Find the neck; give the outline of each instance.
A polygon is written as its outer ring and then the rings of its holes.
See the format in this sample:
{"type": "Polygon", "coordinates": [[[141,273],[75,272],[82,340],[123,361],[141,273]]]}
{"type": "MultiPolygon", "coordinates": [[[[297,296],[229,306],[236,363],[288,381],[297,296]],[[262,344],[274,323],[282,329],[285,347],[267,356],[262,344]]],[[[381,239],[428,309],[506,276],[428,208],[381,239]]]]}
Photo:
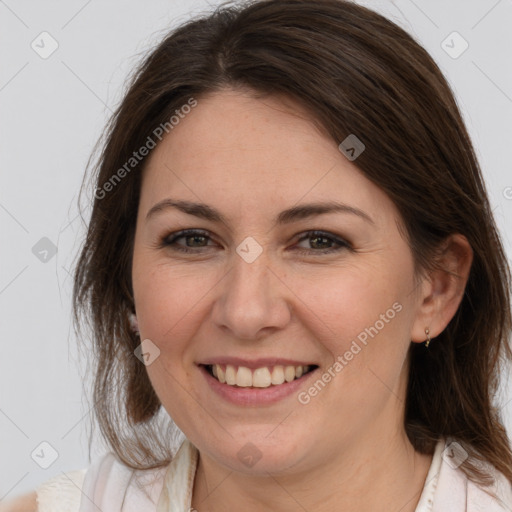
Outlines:
{"type": "Polygon", "coordinates": [[[305,471],[284,475],[253,476],[234,472],[218,464],[210,458],[200,456],[194,484],[192,507],[200,512],[215,512],[242,509],[247,512],[294,512],[301,509],[319,512],[346,511],[371,512],[384,509],[405,512],[414,512],[421,494],[432,458],[415,452],[405,433],[382,435],[382,430],[380,435],[362,436],[349,442],[340,450],[332,450],[333,455],[322,463],[305,471]]]}

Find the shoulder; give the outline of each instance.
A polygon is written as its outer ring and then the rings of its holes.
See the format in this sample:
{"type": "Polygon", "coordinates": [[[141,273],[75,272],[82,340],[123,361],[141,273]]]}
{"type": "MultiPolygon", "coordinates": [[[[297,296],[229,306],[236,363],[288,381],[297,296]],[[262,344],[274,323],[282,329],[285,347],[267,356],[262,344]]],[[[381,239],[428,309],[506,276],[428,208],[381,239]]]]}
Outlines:
{"type": "Polygon", "coordinates": [[[4,503],[0,503],[0,512],[38,512],[37,501],[37,495],[36,491],[32,491],[32,492],[19,496],[4,503]]]}
{"type": "Polygon", "coordinates": [[[37,502],[37,512],[74,512],[78,512],[80,506],[82,486],[87,470],[82,469],[69,472],[63,472],[44,482],[36,488],[37,502]]]}
{"type": "Polygon", "coordinates": [[[136,512],[153,509],[157,502],[163,486],[164,478],[167,467],[144,470],[135,470],[122,463],[112,451],[96,457],[88,468],[70,472],[62,473],[40,484],[32,494],[18,498],[26,501],[18,501],[7,504],[10,508],[0,508],[0,512],[81,512],[114,511],[122,509],[126,512],[136,512]]]}
{"type": "MultiPolygon", "coordinates": [[[[468,478],[461,468],[463,462],[468,455],[458,442],[444,439],[437,451],[439,466],[434,503],[438,506],[450,505],[451,512],[510,512],[512,508],[512,483],[491,464],[484,466],[493,479],[493,484],[489,486],[482,486],[468,478]]],[[[435,505],[433,511],[438,512],[435,505]]]]}
{"type": "Polygon", "coordinates": [[[33,491],[13,498],[7,501],[0,502],[0,512],[79,512],[80,507],[83,484],[87,469],[81,469],[68,472],[63,472],[54,476],[38,485],[33,491]]]}
{"type": "Polygon", "coordinates": [[[138,512],[142,510],[152,510],[156,505],[162,489],[166,470],[166,466],[154,469],[138,470],[128,467],[120,461],[114,453],[109,452],[96,460],[88,469],[81,487],[81,494],[86,497],[77,512],[97,512],[97,510],[109,511],[120,510],[127,512],[138,512]]]}
{"type": "Polygon", "coordinates": [[[0,503],[0,512],[78,512],[80,506],[81,490],[86,470],[83,469],[60,474],[42,483],[32,492],[18,496],[6,502],[0,503]]]}
{"type": "MultiPolygon", "coordinates": [[[[483,510],[491,512],[510,512],[512,509],[512,484],[506,477],[493,466],[489,466],[488,469],[493,478],[493,484],[487,487],[483,487],[472,481],[468,481],[467,494],[468,503],[471,504],[476,512],[483,510]]],[[[468,512],[473,512],[471,507],[468,512]]]]}

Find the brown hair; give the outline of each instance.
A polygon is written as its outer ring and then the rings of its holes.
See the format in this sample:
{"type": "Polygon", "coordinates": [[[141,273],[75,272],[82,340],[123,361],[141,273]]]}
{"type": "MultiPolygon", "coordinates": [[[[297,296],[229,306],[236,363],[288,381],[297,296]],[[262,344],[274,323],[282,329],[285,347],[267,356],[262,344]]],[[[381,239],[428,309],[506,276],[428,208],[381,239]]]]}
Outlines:
{"type": "Polygon", "coordinates": [[[94,415],[108,444],[126,465],[140,469],[165,465],[173,458],[165,425],[172,431],[170,422],[158,423],[161,404],[151,385],[145,369],[133,352],[141,341],[130,331],[126,315],[134,310],[130,266],[144,158],[106,192],[105,186],[162,123],[189,100],[230,86],[262,94],[282,94],[299,101],[337,144],[353,133],[367,146],[355,163],[365,176],[386,192],[401,213],[405,234],[415,259],[417,275],[435,268],[436,250],[448,234],[462,233],[473,249],[473,261],[463,300],[449,325],[428,347],[412,342],[409,355],[410,369],[405,411],[405,430],[416,451],[431,455],[440,436],[456,438],[470,455],[461,467],[471,479],[486,483],[483,465],[491,463],[512,482],[512,451],[499,411],[493,404],[499,387],[500,372],[512,358],[508,337],[511,330],[510,271],[491,211],[478,161],[449,85],[431,57],[409,34],[388,19],[366,8],[341,0],[264,0],[235,5],[224,5],[173,30],[147,57],[132,78],[124,98],[110,121],[96,171],[96,195],[85,241],[75,270],[74,306],[76,326],[84,316],[92,325],[94,350],[94,415]]]}

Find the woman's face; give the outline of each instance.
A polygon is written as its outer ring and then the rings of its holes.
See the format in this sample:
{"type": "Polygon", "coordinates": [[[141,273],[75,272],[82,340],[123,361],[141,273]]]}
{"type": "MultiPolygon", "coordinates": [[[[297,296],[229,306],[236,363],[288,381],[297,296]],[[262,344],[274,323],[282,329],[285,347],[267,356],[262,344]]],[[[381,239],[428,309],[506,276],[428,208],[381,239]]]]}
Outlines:
{"type": "Polygon", "coordinates": [[[256,473],[297,471],[335,462],[337,456],[402,435],[407,370],[406,357],[414,333],[426,327],[418,325],[419,296],[414,282],[412,253],[397,226],[399,215],[392,201],[342,154],[334,141],[321,134],[293,102],[276,98],[258,99],[227,89],[200,99],[153,151],[144,171],[134,246],[133,279],[136,312],[148,362],[146,368],[157,395],[174,421],[206,458],[231,470],[256,473]],[[179,236],[185,228],[198,232],[179,236]]]}

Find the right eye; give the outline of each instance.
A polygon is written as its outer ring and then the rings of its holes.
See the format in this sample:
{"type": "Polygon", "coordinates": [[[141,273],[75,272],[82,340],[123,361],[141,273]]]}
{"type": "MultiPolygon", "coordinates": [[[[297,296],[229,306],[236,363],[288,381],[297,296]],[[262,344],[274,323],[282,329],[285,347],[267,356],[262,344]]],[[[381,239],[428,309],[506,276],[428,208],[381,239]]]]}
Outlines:
{"type": "Polygon", "coordinates": [[[207,232],[205,231],[193,229],[188,229],[167,235],[162,239],[161,246],[164,247],[170,247],[171,249],[186,253],[194,253],[205,252],[195,250],[203,247],[207,247],[206,242],[211,239],[207,232]],[[184,239],[186,246],[184,247],[176,242],[181,239],[184,239]]]}

